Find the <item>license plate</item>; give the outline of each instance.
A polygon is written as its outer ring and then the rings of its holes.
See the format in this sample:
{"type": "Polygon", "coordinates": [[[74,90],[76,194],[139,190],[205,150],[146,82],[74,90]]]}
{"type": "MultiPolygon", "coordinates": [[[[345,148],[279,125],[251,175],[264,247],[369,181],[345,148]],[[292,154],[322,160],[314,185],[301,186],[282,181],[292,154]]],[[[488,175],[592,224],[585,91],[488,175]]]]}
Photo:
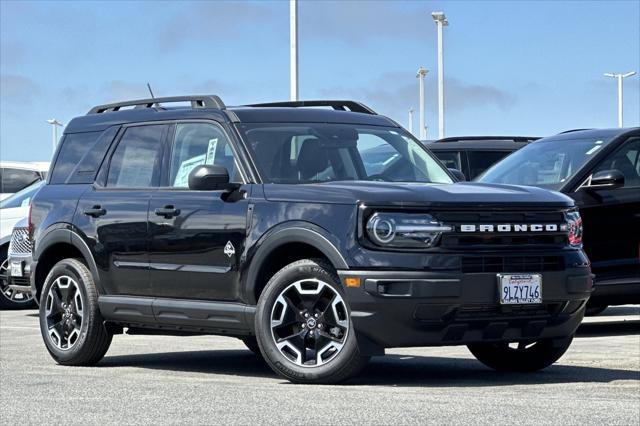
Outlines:
{"type": "Polygon", "coordinates": [[[537,304],[542,303],[541,283],[542,279],[541,274],[498,274],[500,297],[500,304],[537,304]]]}
{"type": "Polygon", "coordinates": [[[11,262],[10,266],[11,274],[12,277],[22,277],[23,275],[22,266],[22,262],[11,262]]]}

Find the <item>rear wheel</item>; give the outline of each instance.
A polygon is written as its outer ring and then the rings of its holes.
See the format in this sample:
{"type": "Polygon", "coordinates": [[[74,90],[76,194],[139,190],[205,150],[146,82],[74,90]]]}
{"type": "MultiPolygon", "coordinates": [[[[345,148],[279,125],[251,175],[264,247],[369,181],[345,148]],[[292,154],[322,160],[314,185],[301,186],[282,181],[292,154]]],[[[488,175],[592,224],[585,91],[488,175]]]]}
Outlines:
{"type": "Polygon", "coordinates": [[[261,351],[266,361],[275,372],[296,383],[334,383],[343,381],[356,374],[365,366],[369,358],[361,355],[358,348],[348,306],[343,296],[343,291],[336,273],[326,261],[317,259],[307,259],[292,263],[282,269],[271,278],[259,300],[256,315],[256,333],[261,351]]]}
{"type": "Polygon", "coordinates": [[[0,249],[0,309],[27,309],[34,308],[36,305],[30,293],[17,292],[9,287],[10,284],[9,279],[8,268],[7,247],[0,249]]]}
{"type": "Polygon", "coordinates": [[[76,259],[66,259],[57,263],[47,276],[41,295],[40,304],[40,327],[44,342],[51,356],[60,364],[82,366],[95,364],[101,360],[109,348],[113,335],[106,329],[98,308],[98,296],[92,275],[85,264],[76,259]]]}
{"type": "Polygon", "coordinates": [[[471,353],[481,362],[487,366],[497,371],[514,372],[534,372],[545,368],[551,365],[559,359],[567,350],[572,342],[573,336],[562,339],[549,339],[536,341],[507,343],[484,343],[469,345],[468,347],[471,353]]]}

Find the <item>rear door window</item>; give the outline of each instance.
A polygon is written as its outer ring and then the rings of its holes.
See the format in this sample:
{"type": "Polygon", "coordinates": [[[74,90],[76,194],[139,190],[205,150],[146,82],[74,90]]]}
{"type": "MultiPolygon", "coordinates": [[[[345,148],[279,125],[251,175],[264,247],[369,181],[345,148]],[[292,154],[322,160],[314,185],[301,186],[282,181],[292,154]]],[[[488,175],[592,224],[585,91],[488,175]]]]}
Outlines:
{"type": "Polygon", "coordinates": [[[112,156],[109,168],[107,183],[107,187],[134,188],[154,187],[158,185],[162,160],[163,144],[169,125],[148,125],[127,128],[112,156]]]}
{"type": "Polygon", "coordinates": [[[433,153],[447,168],[456,169],[463,172],[461,157],[461,153],[457,151],[432,151],[433,153]]]}
{"type": "Polygon", "coordinates": [[[468,178],[472,180],[486,170],[491,166],[507,156],[511,152],[501,151],[468,151],[469,171],[470,175],[468,178]]]}

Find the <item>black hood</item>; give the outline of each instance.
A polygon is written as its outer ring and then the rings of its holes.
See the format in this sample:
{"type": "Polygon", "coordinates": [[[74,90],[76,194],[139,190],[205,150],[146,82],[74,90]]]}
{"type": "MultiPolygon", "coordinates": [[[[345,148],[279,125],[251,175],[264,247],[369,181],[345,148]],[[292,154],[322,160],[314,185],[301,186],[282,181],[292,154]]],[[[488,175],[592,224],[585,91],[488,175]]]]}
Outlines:
{"type": "Polygon", "coordinates": [[[395,183],[387,182],[342,181],[325,183],[292,185],[278,184],[264,184],[266,198],[271,201],[281,201],[315,203],[348,204],[362,203],[374,206],[414,207],[418,206],[479,206],[511,207],[516,206],[563,207],[572,207],[574,204],[572,199],[560,193],[539,188],[496,184],[463,183],[449,184],[395,183]]]}

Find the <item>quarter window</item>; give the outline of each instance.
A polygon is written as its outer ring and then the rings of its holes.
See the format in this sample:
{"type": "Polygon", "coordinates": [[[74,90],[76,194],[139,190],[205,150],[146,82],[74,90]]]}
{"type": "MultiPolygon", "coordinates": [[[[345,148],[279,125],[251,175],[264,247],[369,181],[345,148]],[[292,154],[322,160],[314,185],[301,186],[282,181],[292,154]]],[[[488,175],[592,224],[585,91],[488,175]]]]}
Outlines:
{"type": "Polygon", "coordinates": [[[220,128],[214,124],[202,123],[181,123],[176,126],[174,142],[171,155],[169,179],[169,186],[184,188],[188,187],[188,175],[196,166],[205,164],[222,166],[226,168],[232,182],[240,182],[234,154],[227,138],[220,128]]]}
{"type": "Polygon", "coordinates": [[[151,125],[147,126],[130,127],[125,132],[112,157],[108,173],[107,186],[112,187],[125,187],[132,188],[157,186],[162,155],[162,145],[168,126],[164,125],[151,125]]]}

